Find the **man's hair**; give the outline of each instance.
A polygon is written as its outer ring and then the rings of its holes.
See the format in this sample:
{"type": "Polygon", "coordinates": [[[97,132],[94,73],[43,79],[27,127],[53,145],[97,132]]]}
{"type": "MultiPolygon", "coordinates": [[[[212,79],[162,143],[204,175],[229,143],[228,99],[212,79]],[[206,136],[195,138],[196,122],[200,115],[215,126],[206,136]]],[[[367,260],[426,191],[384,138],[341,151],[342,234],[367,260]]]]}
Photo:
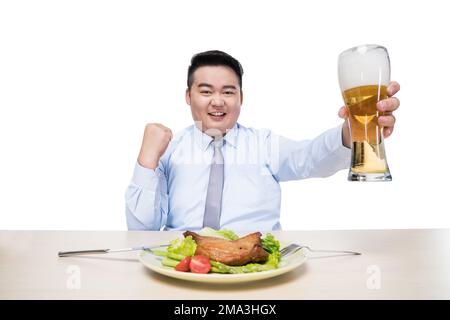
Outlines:
{"type": "Polygon", "coordinates": [[[194,55],[191,60],[191,63],[188,69],[188,73],[187,82],[188,88],[190,91],[193,81],[193,75],[196,70],[200,67],[205,66],[226,66],[230,68],[235,72],[237,76],[239,81],[239,85],[242,91],[242,81],[243,69],[239,61],[234,58],[230,55],[224,52],[217,50],[212,50],[210,51],[202,52],[194,55]]]}

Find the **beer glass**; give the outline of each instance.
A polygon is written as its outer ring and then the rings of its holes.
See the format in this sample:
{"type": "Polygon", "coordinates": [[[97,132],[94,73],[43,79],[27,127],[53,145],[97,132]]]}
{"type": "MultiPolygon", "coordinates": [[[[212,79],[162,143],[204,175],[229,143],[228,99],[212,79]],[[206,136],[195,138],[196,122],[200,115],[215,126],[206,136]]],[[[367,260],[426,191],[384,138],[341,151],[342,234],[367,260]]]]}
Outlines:
{"type": "Polygon", "coordinates": [[[340,54],[338,60],[338,72],[340,87],[345,104],[349,114],[348,120],[352,143],[352,149],[351,164],[348,176],[348,181],[391,181],[392,179],[386,159],[383,134],[383,128],[378,125],[378,119],[383,113],[378,111],[376,105],[378,101],[387,98],[387,87],[390,81],[390,60],[386,48],[378,45],[362,45],[346,50],[340,54]]]}

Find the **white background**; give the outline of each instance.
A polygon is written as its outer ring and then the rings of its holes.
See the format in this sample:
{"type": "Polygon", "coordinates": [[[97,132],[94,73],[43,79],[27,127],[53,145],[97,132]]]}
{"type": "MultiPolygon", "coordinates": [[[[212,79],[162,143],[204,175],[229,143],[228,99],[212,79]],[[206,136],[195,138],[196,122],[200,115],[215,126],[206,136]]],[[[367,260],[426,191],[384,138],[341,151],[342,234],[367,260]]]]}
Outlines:
{"type": "Polygon", "coordinates": [[[388,47],[392,66],[392,78],[403,86],[398,95],[403,105],[396,113],[398,120],[393,136],[385,142],[388,160],[394,180],[390,183],[351,183],[346,180],[347,170],[328,178],[283,183],[281,221],[284,229],[349,229],[450,227],[448,204],[449,116],[448,96],[450,68],[449,18],[444,1],[185,1],[90,1],[0,1],[0,229],[60,229],[125,230],[124,193],[130,180],[146,122],[160,122],[176,132],[192,123],[189,107],[185,103],[186,72],[192,54],[213,48],[225,51],[239,59],[245,70],[243,81],[244,99],[240,121],[245,126],[269,129],[293,139],[311,138],[342,122],[336,114],[342,103],[337,76],[337,56],[342,50],[364,43],[376,43],[388,47]]]}

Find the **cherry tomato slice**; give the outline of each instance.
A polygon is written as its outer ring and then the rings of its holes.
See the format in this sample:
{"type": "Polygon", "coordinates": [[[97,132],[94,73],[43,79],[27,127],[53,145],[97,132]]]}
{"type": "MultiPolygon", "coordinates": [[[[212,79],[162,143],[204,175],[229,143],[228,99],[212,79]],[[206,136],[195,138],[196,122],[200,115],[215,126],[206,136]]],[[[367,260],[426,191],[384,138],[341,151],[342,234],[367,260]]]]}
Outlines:
{"type": "Polygon", "coordinates": [[[190,267],[191,257],[189,256],[187,257],[186,257],[179,263],[175,266],[175,270],[183,272],[188,272],[190,271],[190,267]]]}
{"type": "Polygon", "coordinates": [[[191,272],[196,273],[206,274],[210,271],[211,267],[210,261],[208,257],[200,255],[198,255],[192,257],[190,263],[190,268],[191,272]]]}

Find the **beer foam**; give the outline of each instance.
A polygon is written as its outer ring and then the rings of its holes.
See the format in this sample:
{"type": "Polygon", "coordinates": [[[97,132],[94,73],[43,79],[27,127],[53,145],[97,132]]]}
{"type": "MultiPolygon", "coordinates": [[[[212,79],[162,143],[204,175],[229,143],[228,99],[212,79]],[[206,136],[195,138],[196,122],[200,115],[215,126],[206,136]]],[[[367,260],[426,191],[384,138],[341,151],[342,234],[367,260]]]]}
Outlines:
{"type": "Polygon", "coordinates": [[[390,79],[390,63],[389,56],[386,49],[384,47],[377,45],[361,45],[347,50],[341,53],[338,60],[338,73],[341,91],[356,87],[368,85],[383,85],[388,86],[390,79]]]}

